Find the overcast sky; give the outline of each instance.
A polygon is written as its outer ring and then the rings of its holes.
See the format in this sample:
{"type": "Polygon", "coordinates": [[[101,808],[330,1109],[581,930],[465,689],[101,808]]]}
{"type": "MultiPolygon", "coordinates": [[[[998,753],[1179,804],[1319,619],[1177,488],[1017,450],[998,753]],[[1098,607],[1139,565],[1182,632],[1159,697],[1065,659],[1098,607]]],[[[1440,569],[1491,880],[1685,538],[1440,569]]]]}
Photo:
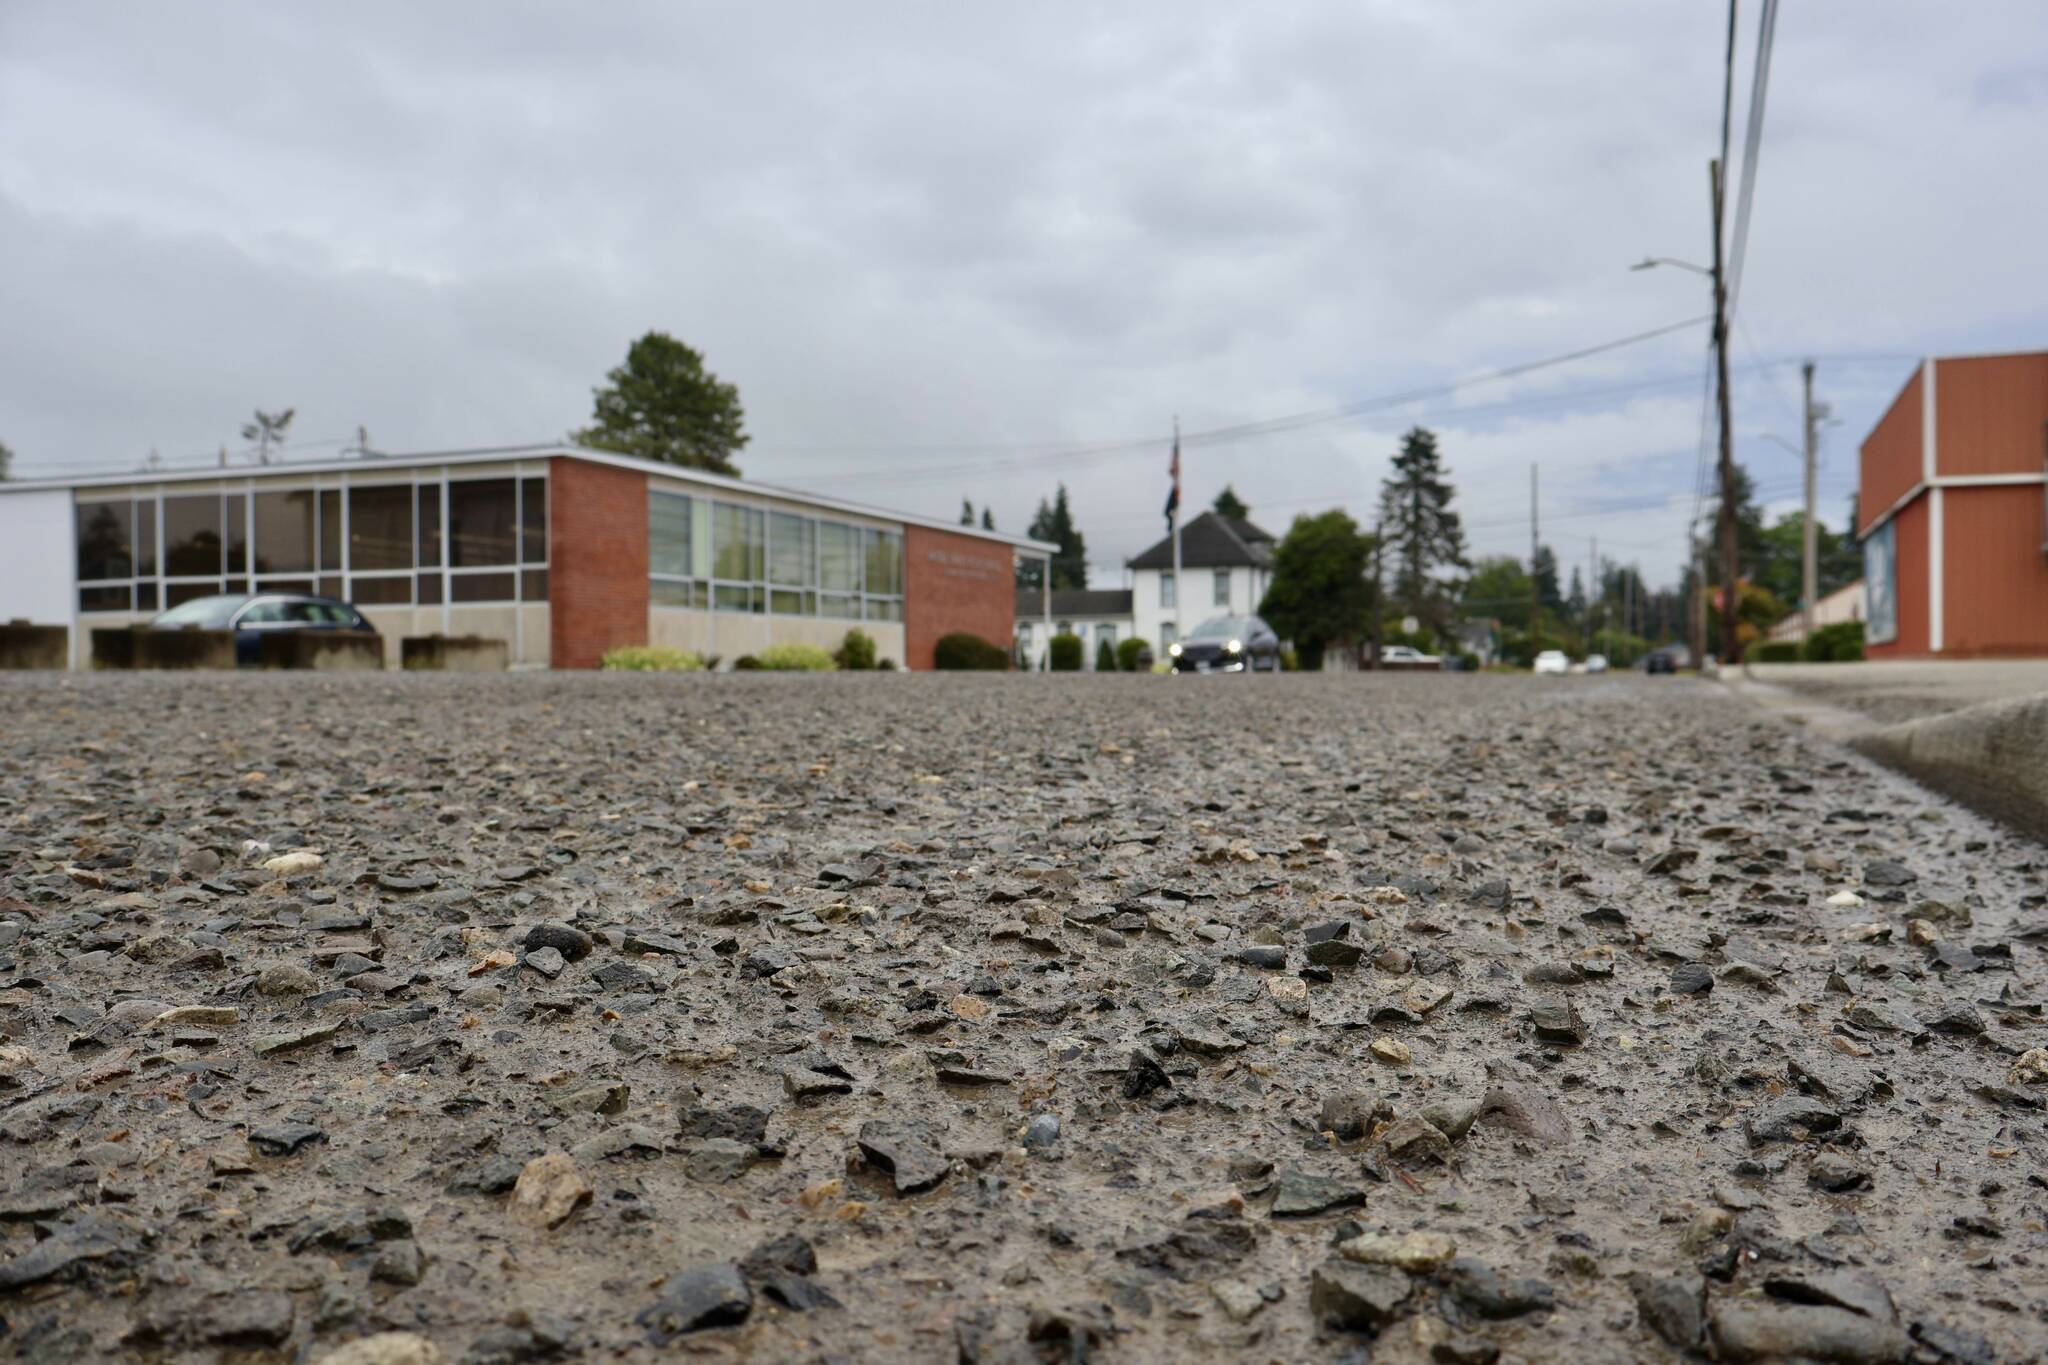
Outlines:
{"type": "MultiPolygon", "coordinates": [[[[0,0],[0,431],[23,478],[207,460],[255,407],[296,406],[293,458],[332,454],[362,423],[380,449],[421,450],[554,440],[589,417],[589,388],[651,327],[685,338],[742,391],[754,442],[739,460],[747,476],[937,515],[970,498],[1014,530],[1065,480],[1102,585],[1160,532],[1171,418],[1192,432],[1352,403],[1587,346],[1707,312],[1705,282],[1680,270],[1627,271],[1646,254],[1707,258],[1707,163],[1718,143],[1723,10],[1709,2],[1060,4],[839,3],[113,4],[0,0]]],[[[1765,436],[1798,440],[1798,358],[1819,357],[1819,390],[1842,419],[1826,433],[1822,515],[1841,524],[1857,448],[1921,352],[2048,347],[2048,7],[2034,0],[1791,2],[1781,16],[1734,355],[1737,449],[1775,510],[1796,504],[1799,462],[1765,436]]],[[[1297,513],[1342,504],[1366,520],[1401,430],[1420,421],[1438,430],[1476,553],[1526,553],[1529,465],[1541,463],[1544,536],[1570,565],[1600,548],[1669,580],[1681,555],[1701,436],[1703,327],[1576,364],[1261,438],[1188,442],[1185,496],[1200,505],[1228,480],[1276,533],[1297,513]]],[[[1744,6],[1735,142],[1739,150],[1757,5],[1744,6]]]]}

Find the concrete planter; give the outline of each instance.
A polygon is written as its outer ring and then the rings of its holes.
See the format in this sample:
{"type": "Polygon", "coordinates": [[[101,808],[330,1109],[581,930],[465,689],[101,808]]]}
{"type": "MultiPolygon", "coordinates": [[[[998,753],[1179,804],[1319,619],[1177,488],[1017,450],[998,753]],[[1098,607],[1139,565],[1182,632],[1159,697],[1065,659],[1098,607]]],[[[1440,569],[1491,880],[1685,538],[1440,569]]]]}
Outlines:
{"type": "Polygon", "coordinates": [[[235,643],[232,631],[191,629],[177,630],[152,630],[140,628],[95,628],[92,632],[92,664],[97,669],[131,670],[199,670],[235,668],[235,643]]]}
{"type": "Polygon", "coordinates": [[[69,630],[62,626],[36,626],[25,620],[14,620],[0,626],[0,670],[54,671],[67,668],[69,649],[69,630]]]}
{"type": "Polygon", "coordinates": [[[431,635],[403,637],[401,641],[401,661],[404,671],[504,672],[509,666],[510,650],[508,642],[502,639],[473,636],[457,637],[431,635]]]}
{"type": "Polygon", "coordinates": [[[263,633],[258,640],[258,666],[265,669],[316,671],[381,671],[385,665],[381,640],[375,633],[366,631],[284,630],[263,633]]]}

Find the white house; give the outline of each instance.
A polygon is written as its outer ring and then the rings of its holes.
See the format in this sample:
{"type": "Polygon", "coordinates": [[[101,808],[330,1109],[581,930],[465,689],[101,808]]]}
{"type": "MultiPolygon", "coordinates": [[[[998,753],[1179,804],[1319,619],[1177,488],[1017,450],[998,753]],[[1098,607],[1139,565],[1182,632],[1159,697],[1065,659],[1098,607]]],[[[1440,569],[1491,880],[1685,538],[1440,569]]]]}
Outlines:
{"type": "Polygon", "coordinates": [[[1173,541],[1170,535],[1129,561],[1132,629],[1150,644],[1156,657],[1164,658],[1166,646],[1205,621],[1218,616],[1256,614],[1271,581],[1275,537],[1248,521],[1205,511],[1181,527],[1181,582],[1175,582],[1173,541]]]}
{"type": "MultiPolygon", "coordinates": [[[[1132,633],[1132,591],[1128,589],[1060,589],[1050,593],[1049,616],[1052,634],[1071,633],[1082,639],[1082,669],[1093,671],[1100,643],[1107,640],[1112,650],[1132,633]]],[[[1018,649],[1022,667],[1035,670],[1045,667],[1049,636],[1044,627],[1048,609],[1038,588],[1018,589],[1016,612],[1018,649]]]]}

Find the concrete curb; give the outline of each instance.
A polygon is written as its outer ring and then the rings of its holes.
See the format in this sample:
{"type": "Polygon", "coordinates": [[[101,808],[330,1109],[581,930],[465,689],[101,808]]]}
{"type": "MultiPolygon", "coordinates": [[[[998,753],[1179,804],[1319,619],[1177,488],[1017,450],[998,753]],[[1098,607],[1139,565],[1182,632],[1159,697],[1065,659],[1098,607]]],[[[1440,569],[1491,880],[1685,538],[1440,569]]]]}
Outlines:
{"type": "Polygon", "coordinates": [[[1875,729],[1849,740],[1850,747],[2042,842],[2048,844],[2048,695],[1983,703],[1957,712],[1875,729]]]}
{"type": "Polygon", "coordinates": [[[1842,745],[2035,840],[2048,844],[2048,694],[1990,701],[1942,714],[1886,725],[1776,682],[1759,680],[1745,668],[1741,679],[1725,672],[1720,679],[1729,690],[1820,737],[1842,745]]]}

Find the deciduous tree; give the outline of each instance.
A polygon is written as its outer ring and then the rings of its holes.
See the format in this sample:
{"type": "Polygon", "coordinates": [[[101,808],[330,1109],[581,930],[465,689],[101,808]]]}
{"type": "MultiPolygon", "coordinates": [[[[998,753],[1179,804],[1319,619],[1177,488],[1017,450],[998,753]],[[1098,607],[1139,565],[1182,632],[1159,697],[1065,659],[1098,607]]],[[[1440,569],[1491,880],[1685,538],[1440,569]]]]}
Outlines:
{"type": "Polygon", "coordinates": [[[1371,579],[1372,540],[1345,511],[1334,509],[1316,516],[1300,515],[1274,550],[1272,579],[1259,611],[1279,635],[1293,641],[1305,668],[1318,668],[1325,649],[1337,648],[1355,652],[1377,607],[1371,579]]]}

